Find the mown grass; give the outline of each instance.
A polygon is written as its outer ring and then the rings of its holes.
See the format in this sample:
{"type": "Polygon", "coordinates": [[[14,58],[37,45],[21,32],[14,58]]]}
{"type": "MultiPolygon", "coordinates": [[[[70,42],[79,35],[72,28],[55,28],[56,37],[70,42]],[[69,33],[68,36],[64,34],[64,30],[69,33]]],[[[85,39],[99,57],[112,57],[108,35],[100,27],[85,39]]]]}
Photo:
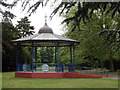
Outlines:
{"type": "Polygon", "coordinates": [[[81,78],[83,79],[79,78],[80,79],[76,78],[68,78],[52,79],[41,79],[37,78],[39,79],[29,78],[15,78],[14,76],[14,72],[4,72],[6,73],[2,73],[2,88],[118,88],[118,80],[104,79],[89,79],[81,78]]]}
{"type": "Polygon", "coordinates": [[[115,71],[117,72],[110,72],[114,75],[120,75],[120,71],[115,71]]]}
{"type": "Polygon", "coordinates": [[[0,90],[2,89],[2,73],[0,73],[0,90]]]}

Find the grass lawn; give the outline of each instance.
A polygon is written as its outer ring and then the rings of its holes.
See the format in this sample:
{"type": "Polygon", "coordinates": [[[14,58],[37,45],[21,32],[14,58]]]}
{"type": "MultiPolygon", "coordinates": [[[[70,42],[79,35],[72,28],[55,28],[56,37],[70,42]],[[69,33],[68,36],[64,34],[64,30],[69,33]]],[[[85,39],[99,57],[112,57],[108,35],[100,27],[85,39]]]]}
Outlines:
{"type": "Polygon", "coordinates": [[[120,75],[120,71],[116,72],[110,72],[114,75],[120,75]]]}
{"type": "Polygon", "coordinates": [[[15,78],[14,76],[14,72],[4,72],[6,73],[2,73],[2,87],[5,88],[118,88],[118,80],[106,79],[92,79],[78,78],[80,79],[76,78],[65,78],[61,79],[63,78],[59,79],[39,79],[35,78],[37,79],[31,78],[15,78]]]}

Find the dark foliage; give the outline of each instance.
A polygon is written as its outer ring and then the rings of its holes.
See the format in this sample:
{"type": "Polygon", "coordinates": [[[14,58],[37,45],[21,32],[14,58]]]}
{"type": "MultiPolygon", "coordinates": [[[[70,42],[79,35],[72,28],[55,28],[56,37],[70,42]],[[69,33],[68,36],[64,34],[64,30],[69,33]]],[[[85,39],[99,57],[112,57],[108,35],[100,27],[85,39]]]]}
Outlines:
{"type": "Polygon", "coordinates": [[[120,30],[104,30],[98,33],[99,34],[94,35],[94,38],[98,38],[102,36],[103,38],[104,36],[104,40],[107,45],[108,43],[108,46],[113,45],[111,46],[116,46],[117,47],[116,50],[117,52],[120,48],[120,30]]]}
{"type": "Polygon", "coordinates": [[[28,19],[28,17],[23,17],[25,18],[21,18],[21,20],[16,22],[18,22],[18,26],[17,24],[16,27],[19,32],[19,36],[22,37],[33,35],[34,32],[35,34],[34,30],[34,26],[30,26],[30,22],[31,23],[28,19]]]}
{"type": "Polygon", "coordinates": [[[14,26],[10,23],[6,22],[2,22],[1,25],[2,23],[2,71],[8,71],[15,70],[15,58],[16,46],[14,46],[11,42],[12,39],[16,39],[17,37],[17,32],[14,26]]]}
{"type": "Polygon", "coordinates": [[[41,63],[53,63],[54,59],[54,48],[50,47],[41,47],[40,51],[40,55],[41,63]]]}
{"type": "Polygon", "coordinates": [[[95,10],[101,10],[101,11],[106,13],[106,15],[111,12],[112,12],[111,18],[112,17],[114,17],[116,13],[119,13],[120,15],[120,2],[81,2],[83,3],[79,2],[61,2],[61,3],[52,13],[50,17],[51,19],[59,10],[60,12],[60,16],[65,10],[66,15],[68,13],[70,9],[76,5],[77,6],[77,10],[75,14],[73,15],[75,16],[70,17],[65,19],[62,23],[66,23],[69,24],[69,22],[74,21],[76,24],[72,31],[75,30],[76,26],[79,26],[81,19],[85,24],[87,19],[88,20],[91,19],[93,14],[95,10]],[[110,6],[109,10],[108,8],[107,10],[109,4],[110,6]]]}
{"type": "MultiPolygon", "coordinates": [[[[7,10],[3,11],[4,10],[0,9],[0,13],[4,16],[2,17],[6,17],[12,19],[16,16],[14,14],[7,10]]],[[[9,4],[3,1],[0,1],[0,5],[4,6],[3,7],[9,8],[13,9],[11,8],[16,5],[17,1],[18,0],[16,0],[11,4],[9,4]]]]}
{"type": "MultiPolygon", "coordinates": [[[[17,47],[11,43],[11,41],[19,38],[33,34],[33,31],[30,30],[34,30],[34,27],[32,26],[30,26],[30,20],[29,22],[26,16],[25,18],[24,18],[20,21],[18,22],[20,22],[15,28],[12,23],[7,21],[1,22],[2,26],[2,69],[3,73],[5,71],[14,71],[16,67],[16,57],[17,47]],[[25,34],[20,34],[23,33],[25,34]]],[[[22,48],[21,55],[20,54],[19,59],[21,59],[21,62],[19,63],[25,63],[31,60],[31,56],[30,53],[27,48],[22,48]]]]}

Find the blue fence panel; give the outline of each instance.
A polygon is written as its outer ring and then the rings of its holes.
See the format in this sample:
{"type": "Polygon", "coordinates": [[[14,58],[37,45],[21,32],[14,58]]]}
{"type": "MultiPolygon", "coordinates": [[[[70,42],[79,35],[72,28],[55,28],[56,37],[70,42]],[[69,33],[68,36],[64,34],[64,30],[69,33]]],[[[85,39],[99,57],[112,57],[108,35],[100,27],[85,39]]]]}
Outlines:
{"type": "Polygon", "coordinates": [[[69,64],[68,68],[69,72],[74,72],[75,71],[74,64],[69,64]]]}
{"type": "Polygon", "coordinates": [[[56,64],[56,72],[64,72],[64,64],[56,64]]]}
{"type": "Polygon", "coordinates": [[[23,65],[24,64],[18,64],[18,71],[23,71],[23,67],[22,69],[23,65]]]}
{"type": "Polygon", "coordinates": [[[31,64],[18,64],[18,71],[31,71],[32,69],[32,68],[31,64]]]}

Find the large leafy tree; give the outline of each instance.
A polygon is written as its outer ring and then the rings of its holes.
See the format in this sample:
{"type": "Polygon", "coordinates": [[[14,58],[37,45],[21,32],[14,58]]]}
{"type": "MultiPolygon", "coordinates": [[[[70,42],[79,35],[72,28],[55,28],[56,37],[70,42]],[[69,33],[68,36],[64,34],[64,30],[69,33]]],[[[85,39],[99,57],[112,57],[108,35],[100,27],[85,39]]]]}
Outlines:
{"type": "Polygon", "coordinates": [[[20,33],[19,32],[20,37],[23,37],[28,36],[33,34],[34,33],[33,29],[34,31],[34,26],[31,26],[30,24],[30,20],[29,22],[28,17],[23,17],[25,18],[21,18],[20,22],[19,20],[17,25],[16,26],[16,27],[20,33]]]}
{"type": "MultiPolygon", "coordinates": [[[[113,45],[119,40],[119,35],[118,33],[116,37],[116,32],[118,32],[119,31],[114,29],[120,29],[118,28],[119,24],[119,14],[115,15],[115,18],[110,17],[111,15],[112,14],[105,15],[105,12],[103,15],[100,10],[93,13],[93,19],[88,22],[86,22],[86,24],[83,22],[81,22],[81,26],[80,31],[78,25],[75,30],[71,34],[71,27],[74,26],[74,21],[69,23],[70,24],[66,24],[67,28],[68,31],[67,31],[66,35],[69,37],[80,41],[81,43],[80,45],[75,48],[77,48],[76,55],[76,63],[80,65],[91,66],[100,66],[105,67],[106,65],[105,61],[110,62],[109,67],[111,71],[114,71],[114,67],[118,66],[116,65],[118,64],[112,64],[119,61],[113,57],[117,57],[119,50],[117,45],[113,45]],[[100,35],[99,33],[102,33],[104,29],[107,29],[107,31],[111,32],[111,30],[113,30],[115,31],[114,34],[112,33],[114,35],[115,39],[113,40],[114,39],[110,36],[108,39],[107,36],[111,33],[107,33],[107,32],[100,35]],[[94,36],[94,40],[93,38],[94,36]],[[111,44],[112,42],[112,46],[111,44]],[[117,52],[116,50],[117,48],[117,52]],[[101,66],[100,64],[101,62],[101,66]]],[[[76,11],[76,7],[75,7],[66,15],[64,16],[67,18],[73,15],[76,11]]],[[[65,51],[62,52],[64,53],[63,56],[66,57],[68,59],[69,59],[68,55],[66,55],[65,51]]]]}
{"type": "Polygon", "coordinates": [[[17,30],[13,25],[12,23],[8,22],[1,22],[2,26],[2,61],[3,59],[2,64],[3,68],[2,66],[3,71],[9,71],[7,70],[11,71],[9,70],[15,70],[15,56],[16,48],[11,42],[11,40],[19,38],[18,37],[17,34],[18,36],[17,30]]]}
{"type": "MultiPolygon", "coordinates": [[[[19,38],[27,36],[33,35],[34,31],[34,26],[31,26],[30,23],[31,23],[28,18],[29,17],[24,17],[23,19],[22,17],[20,21],[16,21],[19,23],[16,25],[16,29],[17,29],[19,33],[18,32],[19,38]]],[[[20,59],[21,60],[20,63],[23,63],[21,64],[26,63],[32,64],[31,63],[32,60],[31,57],[32,52],[31,54],[31,48],[23,47],[22,48],[20,59]]]]}
{"type": "MultiPolygon", "coordinates": [[[[71,1],[65,2],[64,1],[60,3],[52,13],[51,16],[52,18],[57,12],[61,12],[59,13],[61,14],[65,12],[67,14],[71,9],[72,8],[75,6],[77,6],[77,8],[76,13],[72,16],[64,20],[64,22],[70,23],[69,22],[74,20],[77,23],[75,24],[79,24],[79,23],[82,19],[85,23],[86,18],[88,21],[89,17],[90,19],[92,15],[95,10],[99,10],[99,9],[103,11],[101,12],[106,12],[106,14],[110,12],[112,12],[111,16],[113,17],[117,12],[120,13],[120,2],[81,2],[77,1],[75,2],[71,1]],[[107,9],[108,5],[110,5],[110,6],[109,10],[108,7],[107,9]]],[[[23,11],[25,10],[28,5],[29,7],[29,8],[27,12],[31,14],[30,15],[36,11],[40,5],[45,6],[46,6],[49,1],[50,0],[41,0],[43,1],[39,0],[35,1],[35,3],[34,4],[30,4],[32,0],[23,0],[22,3],[21,7],[23,7],[23,11]]],[[[5,7],[12,8],[12,7],[17,5],[17,3],[21,0],[15,0],[10,4],[9,4],[6,2],[2,0],[0,1],[0,5],[1,5],[5,7]]],[[[58,1],[54,0],[54,3],[58,1]]]]}
{"type": "Polygon", "coordinates": [[[94,12],[94,11],[99,10],[101,10],[103,14],[105,12],[106,14],[111,13],[111,15],[113,18],[116,13],[120,13],[120,8],[119,10],[120,4],[120,2],[61,2],[61,4],[52,12],[51,17],[54,16],[60,9],[60,14],[64,13],[65,12],[66,14],[69,13],[69,12],[71,9],[72,8],[75,6],[77,6],[77,9],[75,13],[71,16],[63,21],[64,22],[68,23],[72,21],[76,22],[77,25],[81,24],[79,23],[82,19],[85,24],[85,20],[90,20],[88,19],[92,18],[92,16],[94,12]],[[108,8],[109,6],[109,10],[108,8]]]}
{"type": "MultiPolygon", "coordinates": [[[[32,26],[30,26],[30,23],[26,17],[25,20],[21,21],[20,22],[17,26],[13,26],[12,22],[9,21],[11,20],[6,19],[2,19],[5,21],[1,22],[2,26],[2,52],[3,58],[2,56],[3,63],[2,61],[3,65],[3,71],[6,71],[15,70],[15,62],[16,58],[15,56],[17,48],[16,46],[11,43],[11,41],[25,36],[33,34],[33,31],[30,30],[31,29],[33,30],[35,28],[32,26]]],[[[18,63],[29,63],[30,59],[31,61],[31,56],[29,50],[28,52],[28,48],[22,48],[22,51],[20,57],[19,56],[20,62],[18,63]]]]}

